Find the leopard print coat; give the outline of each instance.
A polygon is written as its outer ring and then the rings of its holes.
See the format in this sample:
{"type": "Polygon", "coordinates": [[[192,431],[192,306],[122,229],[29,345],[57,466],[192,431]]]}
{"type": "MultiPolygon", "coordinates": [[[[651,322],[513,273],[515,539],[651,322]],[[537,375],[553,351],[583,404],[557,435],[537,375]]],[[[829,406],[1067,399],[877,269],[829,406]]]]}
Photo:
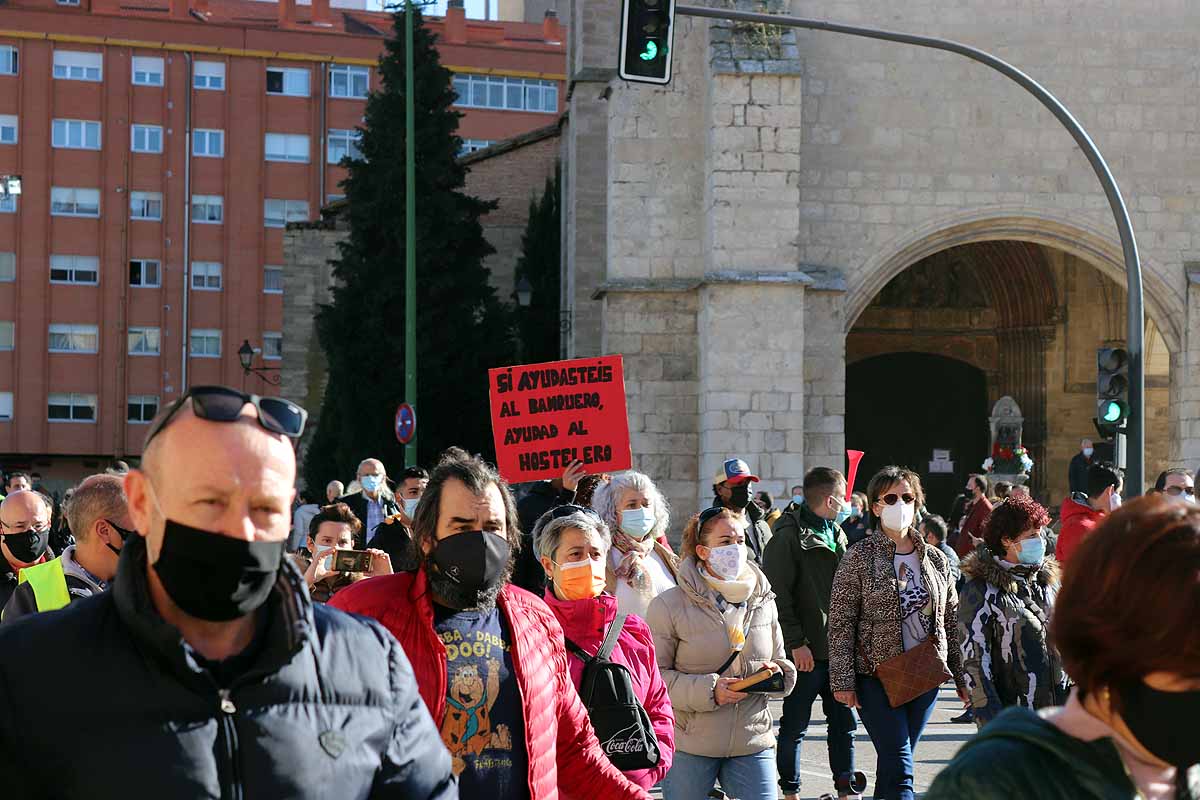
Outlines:
{"type": "MultiPolygon", "coordinates": [[[[831,687],[835,691],[855,691],[856,675],[872,675],[876,664],[903,653],[899,588],[894,567],[895,545],[882,531],[875,531],[847,552],[838,569],[833,582],[828,631],[831,687]]],[[[933,613],[931,638],[959,688],[965,686],[957,616],[958,600],[954,582],[946,557],[938,549],[927,545],[920,535],[911,537],[920,559],[922,580],[931,597],[933,613]]]]}

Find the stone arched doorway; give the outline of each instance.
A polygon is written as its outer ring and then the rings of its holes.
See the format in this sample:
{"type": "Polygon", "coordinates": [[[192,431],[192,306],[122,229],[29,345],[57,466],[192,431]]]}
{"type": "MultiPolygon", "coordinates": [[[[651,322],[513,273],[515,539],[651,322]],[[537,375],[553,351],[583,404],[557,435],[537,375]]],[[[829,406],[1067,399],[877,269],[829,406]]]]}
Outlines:
{"type": "Polygon", "coordinates": [[[946,514],[969,473],[976,471],[974,456],[988,447],[987,376],[981,368],[963,360],[921,352],[894,352],[862,359],[847,365],[846,447],[865,450],[856,488],[864,491],[869,477],[886,464],[906,464],[922,474],[929,508],[936,513],[946,514]],[[947,450],[954,464],[953,473],[927,472],[934,450],[947,450]]]}

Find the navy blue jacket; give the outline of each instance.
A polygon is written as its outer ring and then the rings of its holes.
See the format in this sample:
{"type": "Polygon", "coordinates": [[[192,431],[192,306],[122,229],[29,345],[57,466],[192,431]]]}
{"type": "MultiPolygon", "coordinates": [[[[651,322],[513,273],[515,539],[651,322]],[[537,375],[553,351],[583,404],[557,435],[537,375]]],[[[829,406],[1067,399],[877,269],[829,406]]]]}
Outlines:
{"type": "Polygon", "coordinates": [[[175,629],[161,618],[150,601],[144,539],[135,535],[126,543],[113,589],[54,612],[32,615],[0,629],[0,769],[6,798],[137,798],[336,798],[342,800],[373,798],[458,798],[450,758],[417,690],[412,668],[396,640],[380,624],[310,601],[299,572],[286,561],[265,607],[266,613],[247,667],[223,690],[175,629]]]}

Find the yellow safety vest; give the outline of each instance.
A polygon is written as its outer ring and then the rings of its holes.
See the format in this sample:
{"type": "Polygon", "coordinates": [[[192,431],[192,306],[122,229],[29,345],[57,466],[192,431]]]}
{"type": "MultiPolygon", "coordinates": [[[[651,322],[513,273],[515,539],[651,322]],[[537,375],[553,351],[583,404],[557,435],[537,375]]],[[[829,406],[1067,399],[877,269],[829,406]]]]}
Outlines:
{"type": "Polygon", "coordinates": [[[58,610],[70,604],[70,595],[67,587],[65,575],[60,558],[56,558],[35,566],[21,569],[19,575],[19,583],[27,582],[32,586],[39,612],[58,610]]]}

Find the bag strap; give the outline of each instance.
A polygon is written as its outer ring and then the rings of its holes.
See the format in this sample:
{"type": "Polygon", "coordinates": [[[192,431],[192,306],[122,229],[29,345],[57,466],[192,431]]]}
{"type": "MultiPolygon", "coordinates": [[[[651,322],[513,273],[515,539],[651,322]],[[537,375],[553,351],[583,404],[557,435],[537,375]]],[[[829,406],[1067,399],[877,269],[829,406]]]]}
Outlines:
{"type": "Polygon", "coordinates": [[[564,642],[567,649],[582,660],[585,664],[590,664],[595,658],[589,654],[574,642],[564,637],[564,642]]]}
{"type": "Polygon", "coordinates": [[[619,614],[610,627],[605,638],[596,654],[596,659],[607,660],[614,649],[620,634],[624,627],[628,614],[619,614]]]}

